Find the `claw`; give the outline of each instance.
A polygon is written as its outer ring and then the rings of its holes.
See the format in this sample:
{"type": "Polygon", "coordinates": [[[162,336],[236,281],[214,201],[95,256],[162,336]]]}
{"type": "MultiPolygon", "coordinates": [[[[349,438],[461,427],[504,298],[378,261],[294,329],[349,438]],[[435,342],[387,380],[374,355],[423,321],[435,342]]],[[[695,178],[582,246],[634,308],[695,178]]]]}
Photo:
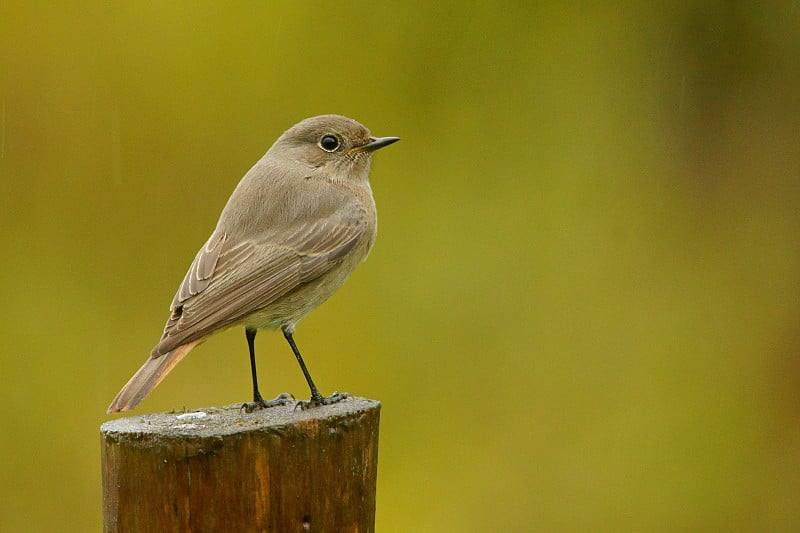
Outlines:
{"type": "Polygon", "coordinates": [[[336,392],[326,398],[321,396],[317,398],[312,397],[309,401],[296,401],[295,409],[305,410],[322,405],[329,405],[337,403],[349,397],[349,393],[340,393],[336,392]]]}
{"type": "Polygon", "coordinates": [[[295,400],[294,396],[289,393],[280,393],[275,399],[267,401],[263,400],[243,403],[240,409],[241,410],[247,413],[251,413],[258,410],[290,404],[295,400]]]}

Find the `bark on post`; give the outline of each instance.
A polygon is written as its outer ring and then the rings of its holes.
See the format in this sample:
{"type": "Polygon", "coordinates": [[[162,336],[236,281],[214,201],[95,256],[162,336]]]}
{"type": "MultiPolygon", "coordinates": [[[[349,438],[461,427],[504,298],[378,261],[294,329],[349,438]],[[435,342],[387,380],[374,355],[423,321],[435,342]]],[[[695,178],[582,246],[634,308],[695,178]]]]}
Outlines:
{"type": "Polygon", "coordinates": [[[365,532],[374,531],[378,433],[380,402],[352,397],[333,405],[295,412],[292,404],[247,414],[240,411],[239,405],[180,413],[162,413],[117,419],[101,425],[104,531],[354,531],[365,532]]]}

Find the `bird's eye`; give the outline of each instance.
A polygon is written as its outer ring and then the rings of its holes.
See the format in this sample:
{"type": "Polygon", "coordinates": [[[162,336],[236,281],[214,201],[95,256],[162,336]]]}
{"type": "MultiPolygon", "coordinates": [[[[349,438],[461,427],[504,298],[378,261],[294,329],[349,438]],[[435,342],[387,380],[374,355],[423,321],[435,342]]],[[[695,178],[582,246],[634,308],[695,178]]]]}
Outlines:
{"type": "Polygon", "coordinates": [[[339,141],[337,137],[330,134],[325,134],[321,139],[319,144],[321,148],[328,152],[332,152],[336,150],[339,145],[339,141]]]}

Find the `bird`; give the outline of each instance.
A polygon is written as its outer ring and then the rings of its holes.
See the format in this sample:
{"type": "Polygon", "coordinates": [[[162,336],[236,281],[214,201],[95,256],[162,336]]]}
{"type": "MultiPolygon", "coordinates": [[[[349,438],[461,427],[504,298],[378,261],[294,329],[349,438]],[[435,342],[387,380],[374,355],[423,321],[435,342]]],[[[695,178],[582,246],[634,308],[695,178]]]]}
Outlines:
{"type": "Polygon", "coordinates": [[[348,395],[335,393],[325,398],[315,385],[293,337],[297,323],[337,291],[372,249],[377,233],[377,214],[369,180],[371,158],[374,151],[399,141],[398,137],[374,137],[366,127],[351,118],[330,114],[307,118],[285,131],[243,177],[228,200],[211,235],[197,253],[173,299],[163,334],[147,360],[113,399],[106,412],[112,413],[134,409],[192,349],[217,332],[243,325],[249,352],[254,401],[241,405],[247,412],[292,402],[293,396],[283,393],[273,400],[264,400],[258,386],[254,340],[259,329],[280,329],[296,358],[311,391],[310,400],[296,403],[302,408],[335,403],[348,395]]]}

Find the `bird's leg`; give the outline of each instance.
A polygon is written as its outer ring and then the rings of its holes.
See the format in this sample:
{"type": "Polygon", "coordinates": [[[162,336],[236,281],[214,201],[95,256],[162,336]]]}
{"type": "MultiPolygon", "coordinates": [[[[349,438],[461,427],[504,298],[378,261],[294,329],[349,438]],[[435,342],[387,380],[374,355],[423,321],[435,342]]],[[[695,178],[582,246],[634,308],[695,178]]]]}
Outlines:
{"type": "Polygon", "coordinates": [[[255,349],[254,342],[257,331],[256,329],[246,328],[245,331],[248,344],[253,388],[253,403],[259,403],[264,401],[260,393],[258,386],[258,382],[256,366],[255,349]]]}
{"type": "Polygon", "coordinates": [[[255,353],[254,342],[257,331],[255,328],[245,328],[246,336],[249,348],[253,387],[253,403],[244,403],[241,408],[249,413],[259,409],[273,407],[279,405],[284,405],[294,400],[293,395],[286,393],[282,393],[274,399],[266,402],[261,395],[258,388],[255,353]]]}
{"type": "Polygon", "coordinates": [[[298,401],[295,408],[305,409],[320,405],[327,405],[336,403],[348,397],[348,393],[340,393],[336,392],[328,397],[324,397],[319,391],[313,381],[293,338],[293,328],[283,326],[282,331],[294,354],[299,364],[307,382],[311,392],[311,397],[309,401],[298,401]]]}

